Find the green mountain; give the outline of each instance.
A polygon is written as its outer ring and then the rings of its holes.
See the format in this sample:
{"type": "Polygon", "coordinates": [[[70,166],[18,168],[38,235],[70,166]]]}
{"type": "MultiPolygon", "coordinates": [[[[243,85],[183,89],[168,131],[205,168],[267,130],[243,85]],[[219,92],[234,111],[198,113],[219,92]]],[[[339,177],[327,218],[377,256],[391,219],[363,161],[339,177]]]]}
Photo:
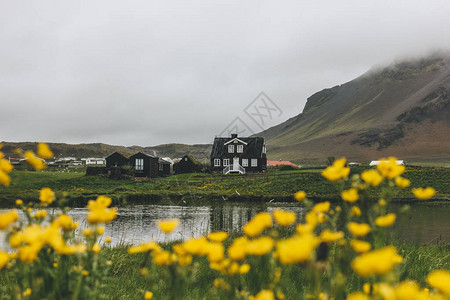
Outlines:
{"type": "Polygon", "coordinates": [[[450,53],[438,53],[427,57],[394,63],[384,68],[374,69],[347,83],[323,90],[309,97],[302,113],[257,135],[266,137],[269,159],[288,159],[296,161],[323,161],[330,156],[344,156],[351,160],[367,161],[390,155],[404,159],[446,157],[450,157],[450,53]]]}

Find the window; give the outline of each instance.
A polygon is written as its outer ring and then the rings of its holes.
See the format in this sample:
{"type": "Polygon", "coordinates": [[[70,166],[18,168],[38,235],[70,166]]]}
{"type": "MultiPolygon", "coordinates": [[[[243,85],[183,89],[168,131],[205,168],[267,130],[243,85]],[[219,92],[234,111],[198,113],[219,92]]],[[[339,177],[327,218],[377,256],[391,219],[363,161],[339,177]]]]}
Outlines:
{"type": "Polygon", "coordinates": [[[163,171],[163,164],[160,163],[159,166],[159,171],[163,171]]]}
{"type": "Polygon", "coordinates": [[[244,167],[248,167],[248,159],[242,159],[242,166],[244,167]]]}
{"type": "Polygon", "coordinates": [[[220,159],[214,159],[214,166],[216,166],[220,167],[220,159]]]}
{"type": "Polygon", "coordinates": [[[257,165],[258,160],[256,159],[251,159],[251,167],[256,167],[257,165]]]}
{"type": "Polygon", "coordinates": [[[223,166],[229,166],[229,159],[223,159],[223,166]]]}
{"type": "Polygon", "coordinates": [[[144,169],[144,160],[142,159],[136,159],[135,163],[136,161],[135,167],[136,171],[143,171],[144,169]]]}
{"type": "Polygon", "coordinates": [[[243,145],[237,145],[237,153],[243,153],[243,145]]]}
{"type": "Polygon", "coordinates": [[[234,145],[228,145],[228,153],[234,153],[234,145]]]}

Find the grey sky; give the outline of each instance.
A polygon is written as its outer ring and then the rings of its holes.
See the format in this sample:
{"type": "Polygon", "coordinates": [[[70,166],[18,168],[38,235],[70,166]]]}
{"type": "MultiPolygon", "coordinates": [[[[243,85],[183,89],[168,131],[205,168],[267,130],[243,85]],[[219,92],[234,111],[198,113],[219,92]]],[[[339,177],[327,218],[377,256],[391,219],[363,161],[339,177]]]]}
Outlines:
{"type": "Polygon", "coordinates": [[[362,74],[375,65],[388,64],[397,59],[424,55],[432,51],[450,49],[450,5],[447,1],[334,1],[191,1],[33,0],[0,0],[0,141],[41,141],[75,143],[101,142],[120,145],[136,145],[147,146],[173,142],[184,143],[210,143],[235,117],[240,116],[247,123],[243,109],[263,90],[283,111],[282,116],[268,123],[274,125],[300,113],[308,97],[321,89],[344,83],[362,74]]]}

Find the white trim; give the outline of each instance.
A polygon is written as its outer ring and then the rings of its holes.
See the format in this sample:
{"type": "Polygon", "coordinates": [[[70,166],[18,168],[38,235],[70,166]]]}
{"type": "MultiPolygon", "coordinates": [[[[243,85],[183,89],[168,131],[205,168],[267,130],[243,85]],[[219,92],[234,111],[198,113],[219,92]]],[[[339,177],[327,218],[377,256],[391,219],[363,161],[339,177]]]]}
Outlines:
{"type": "Polygon", "coordinates": [[[243,141],[237,138],[235,138],[223,144],[226,145],[227,145],[235,141],[239,142],[245,145],[246,145],[248,144],[243,141]]]}
{"type": "Polygon", "coordinates": [[[234,145],[228,145],[228,153],[234,153],[234,145]]]}
{"type": "Polygon", "coordinates": [[[144,169],[144,159],[140,158],[136,158],[138,159],[135,159],[135,170],[138,171],[143,171],[144,169]]]}
{"type": "Polygon", "coordinates": [[[242,166],[244,167],[248,167],[248,159],[247,158],[243,158],[242,161],[242,166]]]}
{"type": "Polygon", "coordinates": [[[252,158],[251,161],[251,167],[257,167],[258,165],[258,159],[254,158],[252,158]]]}
{"type": "Polygon", "coordinates": [[[214,159],[214,166],[216,167],[220,167],[221,166],[220,163],[220,159],[214,159]]]}
{"type": "Polygon", "coordinates": [[[230,160],[228,159],[223,159],[223,165],[224,167],[229,166],[230,160]]]}
{"type": "Polygon", "coordinates": [[[243,145],[237,145],[236,148],[236,152],[239,153],[243,153],[243,145]]]}

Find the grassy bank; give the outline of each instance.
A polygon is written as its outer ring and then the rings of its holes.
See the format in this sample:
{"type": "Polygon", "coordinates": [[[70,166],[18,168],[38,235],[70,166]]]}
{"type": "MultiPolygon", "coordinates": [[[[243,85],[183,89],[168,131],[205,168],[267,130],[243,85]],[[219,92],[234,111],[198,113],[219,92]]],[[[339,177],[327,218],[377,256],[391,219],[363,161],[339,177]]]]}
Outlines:
{"type": "MultiPolygon", "coordinates": [[[[60,195],[66,195],[67,204],[71,206],[84,206],[88,200],[100,195],[108,195],[112,197],[115,205],[119,205],[135,203],[159,203],[169,200],[191,204],[223,198],[232,201],[267,201],[274,199],[285,201],[292,200],[292,194],[301,189],[305,191],[311,199],[320,200],[331,200],[339,198],[338,187],[329,182],[322,177],[319,169],[307,169],[283,172],[275,171],[259,174],[233,175],[184,174],[142,181],[128,180],[113,180],[99,176],[86,176],[82,173],[64,173],[45,171],[41,172],[25,171],[15,171],[11,172],[12,182],[9,187],[0,186],[0,205],[4,207],[12,206],[15,200],[19,198],[28,201],[37,200],[39,191],[44,186],[49,187],[60,195]]],[[[414,185],[410,187],[433,186],[437,191],[435,199],[447,202],[450,198],[450,169],[446,168],[420,167],[407,167],[404,177],[409,178],[414,185]]],[[[404,189],[396,196],[398,200],[408,200],[415,201],[409,189],[404,189]]],[[[352,167],[352,173],[358,173],[368,168],[362,167],[352,167]]]]}

